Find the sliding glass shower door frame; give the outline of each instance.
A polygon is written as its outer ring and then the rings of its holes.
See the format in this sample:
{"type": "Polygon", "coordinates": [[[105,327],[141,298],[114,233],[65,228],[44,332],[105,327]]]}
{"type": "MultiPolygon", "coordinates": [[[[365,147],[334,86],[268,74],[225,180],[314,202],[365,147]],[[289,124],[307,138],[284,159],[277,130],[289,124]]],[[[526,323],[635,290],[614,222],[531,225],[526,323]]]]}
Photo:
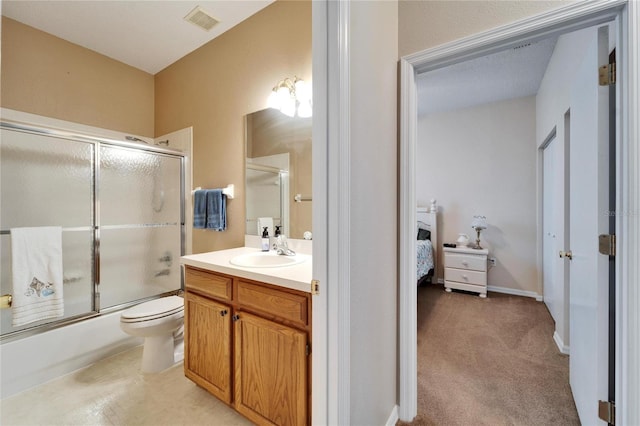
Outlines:
{"type": "MultiPolygon", "coordinates": [[[[92,264],[93,292],[91,311],[77,315],[36,325],[32,327],[3,334],[0,340],[20,338],[46,331],[126,308],[137,303],[169,294],[175,294],[175,290],[103,308],[100,301],[101,267],[101,231],[105,230],[135,228],[155,228],[165,226],[179,226],[180,244],[180,257],[185,251],[185,210],[184,206],[185,194],[185,157],[182,152],[156,146],[129,142],[72,132],[33,126],[26,124],[2,120],[0,124],[0,129],[85,143],[92,145],[91,185],[91,225],[78,227],[63,227],[63,232],[74,231],[93,231],[93,260],[92,264]],[[180,201],[179,206],[179,219],[177,223],[151,223],[116,225],[109,225],[103,226],[101,222],[100,186],[101,164],[101,147],[112,147],[129,151],[144,152],[163,157],[176,158],[180,160],[179,173],[180,177],[179,190],[180,201]]],[[[1,229],[0,233],[4,235],[10,234],[9,229],[1,229]]],[[[183,278],[180,272],[180,289],[184,288],[183,278]]]]}

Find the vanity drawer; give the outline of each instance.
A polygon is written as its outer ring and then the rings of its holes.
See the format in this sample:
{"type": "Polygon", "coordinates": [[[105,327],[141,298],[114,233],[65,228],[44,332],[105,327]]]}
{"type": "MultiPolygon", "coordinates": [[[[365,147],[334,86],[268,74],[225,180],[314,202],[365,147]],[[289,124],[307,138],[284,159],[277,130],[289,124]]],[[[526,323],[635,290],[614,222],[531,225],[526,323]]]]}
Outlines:
{"type": "Polygon", "coordinates": [[[451,253],[447,253],[445,257],[445,268],[455,268],[469,270],[479,271],[483,271],[483,272],[487,270],[487,263],[486,256],[478,256],[466,254],[451,253]]]}
{"type": "Polygon", "coordinates": [[[467,270],[447,267],[445,270],[445,281],[454,281],[469,284],[485,286],[487,285],[486,273],[478,271],[467,270]]]}
{"type": "Polygon", "coordinates": [[[228,277],[209,272],[196,269],[189,267],[185,267],[185,286],[187,290],[192,290],[199,293],[220,299],[231,300],[232,279],[228,277]]]}
{"type": "Polygon", "coordinates": [[[305,327],[309,324],[309,319],[308,300],[306,296],[300,295],[245,281],[237,280],[236,299],[239,305],[282,318],[300,326],[305,327]]]}

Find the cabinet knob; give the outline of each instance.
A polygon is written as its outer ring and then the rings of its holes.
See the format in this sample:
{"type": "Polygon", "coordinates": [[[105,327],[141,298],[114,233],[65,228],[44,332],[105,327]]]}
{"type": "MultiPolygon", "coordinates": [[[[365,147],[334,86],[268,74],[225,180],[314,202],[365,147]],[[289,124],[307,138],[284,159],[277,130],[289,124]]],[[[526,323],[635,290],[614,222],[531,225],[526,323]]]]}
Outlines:
{"type": "Polygon", "coordinates": [[[463,279],[468,281],[468,276],[466,275],[462,275],[462,277],[463,279]]]}
{"type": "Polygon", "coordinates": [[[468,262],[467,261],[463,261],[462,264],[464,266],[468,266],[468,262]]]}
{"type": "Polygon", "coordinates": [[[220,315],[223,317],[227,315],[228,314],[228,310],[222,310],[221,312],[220,310],[220,315]]]}
{"type": "Polygon", "coordinates": [[[239,320],[240,319],[239,315],[235,314],[237,315],[232,316],[232,320],[235,322],[239,320]]]}

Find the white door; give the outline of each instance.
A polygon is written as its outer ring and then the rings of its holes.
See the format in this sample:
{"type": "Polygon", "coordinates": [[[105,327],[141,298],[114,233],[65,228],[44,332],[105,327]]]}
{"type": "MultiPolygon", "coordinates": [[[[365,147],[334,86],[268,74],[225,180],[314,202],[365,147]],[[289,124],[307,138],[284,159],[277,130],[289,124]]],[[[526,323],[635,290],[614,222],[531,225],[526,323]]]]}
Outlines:
{"type": "Polygon", "coordinates": [[[556,233],[556,211],[558,210],[555,202],[557,198],[556,191],[559,182],[561,185],[563,181],[557,182],[555,170],[556,168],[556,151],[558,144],[554,136],[544,148],[542,153],[543,157],[543,289],[544,301],[556,324],[560,321],[560,289],[557,287],[562,283],[556,282],[556,268],[558,260],[558,251],[556,233]]]}
{"type": "Polygon", "coordinates": [[[598,235],[608,233],[608,218],[605,214],[608,207],[608,87],[598,85],[598,65],[608,63],[608,31],[606,26],[593,31],[592,41],[573,83],[571,94],[570,126],[570,244],[568,248],[572,253],[572,260],[566,260],[570,265],[570,338],[571,344],[570,367],[570,382],[581,423],[586,425],[605,424],[597,416],[598,399],[607,400],[608,300],[608,257],[598,253],[598,235]]]}

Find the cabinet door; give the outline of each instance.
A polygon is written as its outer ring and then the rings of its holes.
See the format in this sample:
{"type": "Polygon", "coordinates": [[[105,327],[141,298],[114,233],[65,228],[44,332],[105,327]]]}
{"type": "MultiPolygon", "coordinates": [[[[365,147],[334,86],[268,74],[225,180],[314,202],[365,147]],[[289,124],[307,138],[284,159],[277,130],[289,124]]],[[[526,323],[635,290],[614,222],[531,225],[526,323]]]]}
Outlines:
{"type": "Polygon", "coordinates": [[[294,425],[304,425],[307,421],[307,385],[308,379],[306,346],[307,342],[307,334],[297,330],[242,311],[237,315],[234,327],[235,335],[235,404],[238,411],[257,424],[294,425]]]}
{"type": "Polygon", "coordinates": [[[225,305],[203,297],[187,292],[185,298],[185,348],[184,367],[186,376],[225,402],[231,403],[231,308],[225,305]]]}

